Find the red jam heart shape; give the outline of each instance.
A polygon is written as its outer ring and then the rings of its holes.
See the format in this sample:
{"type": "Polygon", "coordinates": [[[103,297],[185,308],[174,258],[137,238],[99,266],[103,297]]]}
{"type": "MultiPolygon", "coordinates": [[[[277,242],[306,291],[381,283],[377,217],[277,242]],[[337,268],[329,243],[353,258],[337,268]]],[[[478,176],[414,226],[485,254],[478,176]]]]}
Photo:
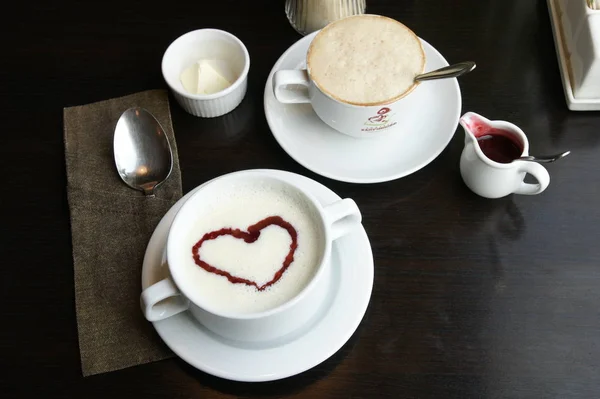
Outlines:
{"type": "Polygon", "coordinates": [[[276,283],[283,275],[293,261],[295,252],[297,248],[297,231],[291,224],[279,216],[270,216],[248,227],[246,232],[239,229],[225,228],[207,233],[192,247],[192,255],[195,263],[208,272],[216,274],[227,278],[230,283],[237,284],[245,284],[249,286],[254,286],[258,291],[262,291],[268,287],[276,283]],[[271,225],[276,225],[286,230],[292,239],[289,252],[284,259],[281,269],[277,270],[272,279],[263,285],[259,285],[254,281],[235,276],[228,272],[211,265],[207,263],[200,258],[200,249],[204,242],[215,239],[221,236],[229,235],[237,239],[243,239],[246,243],[251,244],[258,240],[262,230],[271,225]]]}

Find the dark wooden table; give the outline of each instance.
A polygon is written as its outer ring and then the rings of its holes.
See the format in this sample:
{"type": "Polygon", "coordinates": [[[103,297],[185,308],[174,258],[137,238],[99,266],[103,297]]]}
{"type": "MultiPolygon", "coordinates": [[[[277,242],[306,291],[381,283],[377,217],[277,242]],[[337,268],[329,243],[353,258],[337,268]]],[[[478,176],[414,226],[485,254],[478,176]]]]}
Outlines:
{"type": "Polygon", "coordinates": [[[600,113],[570,112],[565,105],[546,1],[518,0],[494,1],[368,0],[368,12],[390,16],[406,23],[452,62],[474,59],[479,65],[475,72],[460,79],[464,111],[475,111],[493,119],[507,119],[522,127],[537,155],[572,149],[572,156],[548,166],[552,183],[542,195],[485,200],[468,191],[459,176],[458,163],[463,144],[462,128],[436,161],[409,177],[374,185],[347,184],[317,176],[294,162],[278,145],[269,131],[263,112],[263,89],[269,70],[284,50],[300,38],[284,16],[283,1],[120,2],[108,0],[91,5],[73,1],[15,2],[16,12],[4,12],[0,91],[3,134],[0,155],[2,178],[2,351],[2,397],[145,398],[319,397],[328,398],[600,398],[600,113]],[[160,59],[168,44],[182,33],[204,26],[228,30],[245,42],[252,58],[248,93],[238,112],[245,112],[237,141],[222,139],[223,122],[190,117],[172,101],[172,116],[178,143],[185,192],[213,177],[236,170],[252,168],[276,168],[300,173],[322,182],[341,195],[354,198],[360,206],[375,255],[375,281],[371,302],[360,328],[338,353],[314,369],[281,381],[258,384],[233,383],[201,373],[176,358],[86,378],[81,377],[74,306],[73,275],[62,134],[62,108],[166,86],[160,72],[160,59]]]}

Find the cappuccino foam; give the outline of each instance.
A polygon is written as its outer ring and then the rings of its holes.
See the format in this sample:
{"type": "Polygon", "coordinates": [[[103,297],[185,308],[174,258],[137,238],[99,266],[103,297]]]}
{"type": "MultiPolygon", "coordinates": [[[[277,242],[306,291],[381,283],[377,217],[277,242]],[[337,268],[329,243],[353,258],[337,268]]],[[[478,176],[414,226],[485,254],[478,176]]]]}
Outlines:
{"type": "Polygon", "coordinates": [[[229,191],[212,198],[209,204],[203,204],[194,217],[193,226],[179,245],[178,261],[183,262],[182,271],[188,290],[193,290],[190,299],[214,311],[228,313],[246,314],[270,310],[292,299],[306,287],[315,275],[323,254],[324,236],[317,211],[299,192],[282,185],[254,183],[238,183],[229,191]],[[205,270],[194,260],[192,248],[204,237],[213,232],[239,229],[243,235],[248,231],[248,227],[275,215],[291,225],[297,234],[295,238],[297,247],[293,253],[293,260],[277,281],[269,285],[289,254],[293,238],[287,230],[277,225],[270,225],[262,229],[256,241],[249,243],[242,239],[226,234],[204,241],[197,252],[202,262],[219,269],[216,273],[205,270]],[[237,279],[241,279],[257,284],[234,283],[218,272],[225,272],[237,279]],[[258,288],[267,285],[263,290],[258,288]]]}
{"type": "Polygon", "coordinates": [[[416,87],[415,76],[423,72],[425,63],[425,55],[419,39],[411,30],[396,20],[378,15],[361,15],[345,18],[330,24],[317,34],[310,46],[307,57],[307,64],[312,79],[321,90],[340,101],[357,105],[376,105],[390,103],[402,97],[416,87]]]}

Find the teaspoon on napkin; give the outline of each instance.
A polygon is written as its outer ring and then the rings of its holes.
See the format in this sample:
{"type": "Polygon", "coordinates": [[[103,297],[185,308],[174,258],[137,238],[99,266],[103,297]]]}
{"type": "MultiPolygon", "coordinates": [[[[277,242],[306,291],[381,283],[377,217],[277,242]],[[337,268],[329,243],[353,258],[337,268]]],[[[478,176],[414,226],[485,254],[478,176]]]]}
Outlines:
{"type": "Polygon", "coordinates": [[[116,126],[114,136],[114,156],[117,170],[122,180],[133,189],[140,190],[147,196],[154,197],[154,189],[169,177],[173,166],[173,157],[169,142],[162,127],[155,117],[146,109],[139,107],[134,107],[126,110],[119,119],[116,126]]]}

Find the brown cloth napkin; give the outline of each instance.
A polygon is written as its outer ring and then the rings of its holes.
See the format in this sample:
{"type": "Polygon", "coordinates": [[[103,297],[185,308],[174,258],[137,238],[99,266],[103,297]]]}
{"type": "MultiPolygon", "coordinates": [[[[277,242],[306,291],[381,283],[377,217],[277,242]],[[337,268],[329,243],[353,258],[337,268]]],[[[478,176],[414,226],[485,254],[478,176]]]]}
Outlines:
{"type": "Polygon", "coordinates": [[[151,90],[119,98],[64,109],[64,139],[66,159],[68,201],[70,209],[74,270],[76,311],[82,371],[84,376],[116,370],[173,356],[141,313],[139,298],[141,291],[141,271],[145,249],[155,227],[172,205],[182,196],[181,179],[176,143],[171,122],[167,92],[162,90],[151,90]],[[114,163],[113,144],[114,129],[121,114],[127,109],[135,106],[146,108],[155,116],[165,130],[173,152],[174,160],[171,175],[155,192],[155,198],[146,198],[142,192],[131,189],[120,179],[114,163]]]}

